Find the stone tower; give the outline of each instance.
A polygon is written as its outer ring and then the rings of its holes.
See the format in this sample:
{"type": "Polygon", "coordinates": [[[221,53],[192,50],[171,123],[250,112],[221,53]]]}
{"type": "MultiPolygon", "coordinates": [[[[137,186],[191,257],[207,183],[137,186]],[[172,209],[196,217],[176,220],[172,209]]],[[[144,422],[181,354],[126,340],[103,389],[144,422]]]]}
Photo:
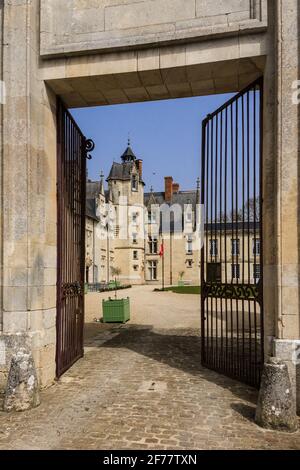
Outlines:
{"type": "Polygon", "coordinates": [[[135,284],[140,284],[144,283],[144,252],[145,248],[144,241],[144,185],[142,171],[142,160],[137,158],[131,148],[129,139],[128,145],[121,157],[121,162],[113,162],[107,181],[113,204],[116,209],[116,217],[114,234],[115,260],[115,267],[120,268],[121,270],[120,280],[124,283],[135,284]]]}

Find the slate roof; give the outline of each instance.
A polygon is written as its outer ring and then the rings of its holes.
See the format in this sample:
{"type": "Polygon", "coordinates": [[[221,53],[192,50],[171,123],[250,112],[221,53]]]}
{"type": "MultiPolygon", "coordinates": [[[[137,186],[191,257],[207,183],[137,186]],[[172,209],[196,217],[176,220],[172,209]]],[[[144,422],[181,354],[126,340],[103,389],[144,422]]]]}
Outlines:
{"type": "MultiPolygon", "coordinates": [[[[109,175],[106,181],[113,180],[119,180],[126,181],[131,180],[132,168],[136,168],[137,170],[136,161],[127,161],[122,163],[114,162],[113,162],[109,175]]],[[[140,179],[140,183],[143,183],[143,180],[140,179]]]]}
{"type": "Polygon", "coordinates": [[[219,232],[221,231],[226,232],[232,232],[244,230],[246,235],[249,227],[249,231],[251,232],[260,230],[260,223],[258,220],[255,224],[254,221],[249,221],[249,225],[245,219],[245,222],[240,221],[236,222],[225,222],[227,223],[222,222],[214,223],[210,223],[204,224],[205,231],[211,232],[213,233],[214,231],[219,232]]]}
{"type": "Polygon", "coordinates": [[[99,222],[99,218],[96,214],[96,200],[95,198],[91,199],[92,198],[87,198],[86,201],[86,216],[98,222],[99,222]]]}
{"type": "Polygon", "coordinates": [[[122,163],[113,162],[107,181],[112,180],[110,179],[126,180],[130,180],[131,178],[131,174],[132,168],[136,166],[134,162],[130,162],[122,163]]]}
{"type": "Polygon", "coordinates": [[[165,192],[150,192],[144,193],[144,205],[147,207],[151,199],[155,198],[155,204],[161,205],[166,204],[172,205],[173,204],[179,204],[183,209],[185,205],[192,204],[194,207],[197,203],[197,190],[192,190],[188,191],[180,191],[177,193],[173,193],[172,200],[171,202],[165,202],[165,192]]]}
{"type": "Polygon", "coordinates": [[[127,161],[132,161],[136,160],[136,157],[131,148],[129,144],[125,151],[121,157],[121,158],[124,162],[127,161]]]}
{"type": "Polygon", "coordinates": [[[100,181],[92,181],[88,180],[86,186],[86,198],[89,199],[97,198],[99,196],[100,190],[100,181]]]}
{"type": "MultiPolygon", "coordinates": [[[[194,209],[197,203],[197,190],[192,190],[190,191],[180,191],[174,194],[173,192],[172,201],[170,202],[165,201],[165,192],[150,192],[144,193],[144,205],[147,207],[152,204],[156,204],[160,206],[163,204],[171,205],[175,204],[180,206],[182,210],[180,211],[179,220],[177,214],[172,211],[170,214],[170,233],[181,232],[184,225],[184,210],[186,205],[192,205],[193,209],[194,209]]],[[[163,229],[162,224],[162,213],[160,219],[160,233],[163,229]]]]}

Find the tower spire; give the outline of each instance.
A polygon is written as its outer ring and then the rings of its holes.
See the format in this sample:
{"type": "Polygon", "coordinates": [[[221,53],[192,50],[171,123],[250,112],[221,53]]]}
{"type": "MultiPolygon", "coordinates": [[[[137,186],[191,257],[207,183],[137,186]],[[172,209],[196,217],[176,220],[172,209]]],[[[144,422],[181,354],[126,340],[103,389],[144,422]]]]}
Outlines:
{"type": "Polygon", "coordinates": [[[100,194],[103,195],[104,195],[104,174],[102,170],[101,169],[100,176],[100,194]]]}
{"type": "Polygon", "coordinates": [[[125,151],[121,157],[121,158],[123,162],[124,163],[137,160],[136,159],[136,157],[131,148],[131,142],[129,134],[128,137],[128,143],[127,147],[125,151]]]}

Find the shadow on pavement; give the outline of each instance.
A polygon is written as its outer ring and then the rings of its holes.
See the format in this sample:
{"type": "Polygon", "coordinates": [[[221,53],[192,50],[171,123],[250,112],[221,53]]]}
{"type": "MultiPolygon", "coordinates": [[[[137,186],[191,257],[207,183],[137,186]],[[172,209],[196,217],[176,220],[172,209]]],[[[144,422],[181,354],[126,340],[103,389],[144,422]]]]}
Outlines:
{"type": "MultiPolygon", "coordinates": [[[[246,400],[252,404],[256,404],[257,398],[257,391],[251,387],[208,369],[204,368],[201,364],[201,336],[197,334],[197,330],[176,328],[172,329],[157,329],[151,325],[135,325],[131,324],[123,325],[110,324],[110,331],[114,331],[114,335],[98,347],[128,349],[174,368],[176,368],[210,382],[230,391],[240,399],[246,400]]],[[[237,412],[247,417],[253,421],[253,409],[250,405],[247,410],[245,408],[239,408],[238,404],[233,404],[237,412]]],[[[107,324],[104,329],[97,324],[98,331],[107,332],[107,324]]],[[[94,341],[90,336],[88,343],[89,347],[94,341]]],[[[97,338],[101,337],[101,333],[95,339],[95,348],[97,345],[97,338]]],[[[97,328],[89,326],[90,331],[97,328]]]]}

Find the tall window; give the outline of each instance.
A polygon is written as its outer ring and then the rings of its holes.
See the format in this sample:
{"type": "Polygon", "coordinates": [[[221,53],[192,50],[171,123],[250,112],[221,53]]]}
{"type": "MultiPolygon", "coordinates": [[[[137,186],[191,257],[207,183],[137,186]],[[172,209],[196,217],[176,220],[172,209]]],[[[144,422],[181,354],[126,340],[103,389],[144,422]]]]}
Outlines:
{"type": "Polygon", "coordinates": [[[134,260],[138,260],[138,252],[139,251],[135,250],[133,252],[133,258],[134,260]]]}
{"type": "Polygon", "coordinates": [[[240,264],[232,264],[232,278],[233,280],[237,280],[240,279],[240,264]]]}
{"type": "Polygon", "coordinates": [[[232,255],[235,256],[239,255],[240,253],[240,240],[238,239],[232,239],[232,255]]]}
{"type": "Polygon", "coordinates": [[[193,252],[193,240],[192,235],[188,235],[187,238],[187,254],[192,254],[193,252]]]}
{"type": "Polygon", "coordinates": [[[260,239],[253,239],[253,255],[258,256],[260,255],[260,239]]]}
{"type": "Polygon", "coordinates": [[[210,255],[213,256],[217,256],[218,254],[218,240],[214,239],[215,240],[210,240],[210,255]]]}
{"type": "Polygon", "coordinates": [[[148,264],[149,280],[157,280],[157,261],[149,261],[148,264]]]}
{"type": "Polygon", "coordinates": [[[253,280],[254,278],[255,282],[258,282],[260,280],[261,274],[260,264],[254,264],[253,267],[253,280]]]}
{"type": "Polygon", "coordinates": [[[132,175],[132,191],[137,191],[138,189],[138,180],[136,175],[132,175]]]}
{"type": "Polygon", "coordinates": [[[155,211],[151,209],[148,212],[148,223],[151,224],[155,224],[157,222],[156,215],[156,211],[155,211]]]}
{"type": "Polygon", "coordinates": [[[157,254],[158,250],[158,242],[156,238],[149,237],[148,246],[149,244],[149,253],[152,254],[157,254]]]}
{"type": "Polygon", "coordinates": [[[189,209],[186,213],[186,222],[192,222],[192,211],[190,210],[189,209]]]}

